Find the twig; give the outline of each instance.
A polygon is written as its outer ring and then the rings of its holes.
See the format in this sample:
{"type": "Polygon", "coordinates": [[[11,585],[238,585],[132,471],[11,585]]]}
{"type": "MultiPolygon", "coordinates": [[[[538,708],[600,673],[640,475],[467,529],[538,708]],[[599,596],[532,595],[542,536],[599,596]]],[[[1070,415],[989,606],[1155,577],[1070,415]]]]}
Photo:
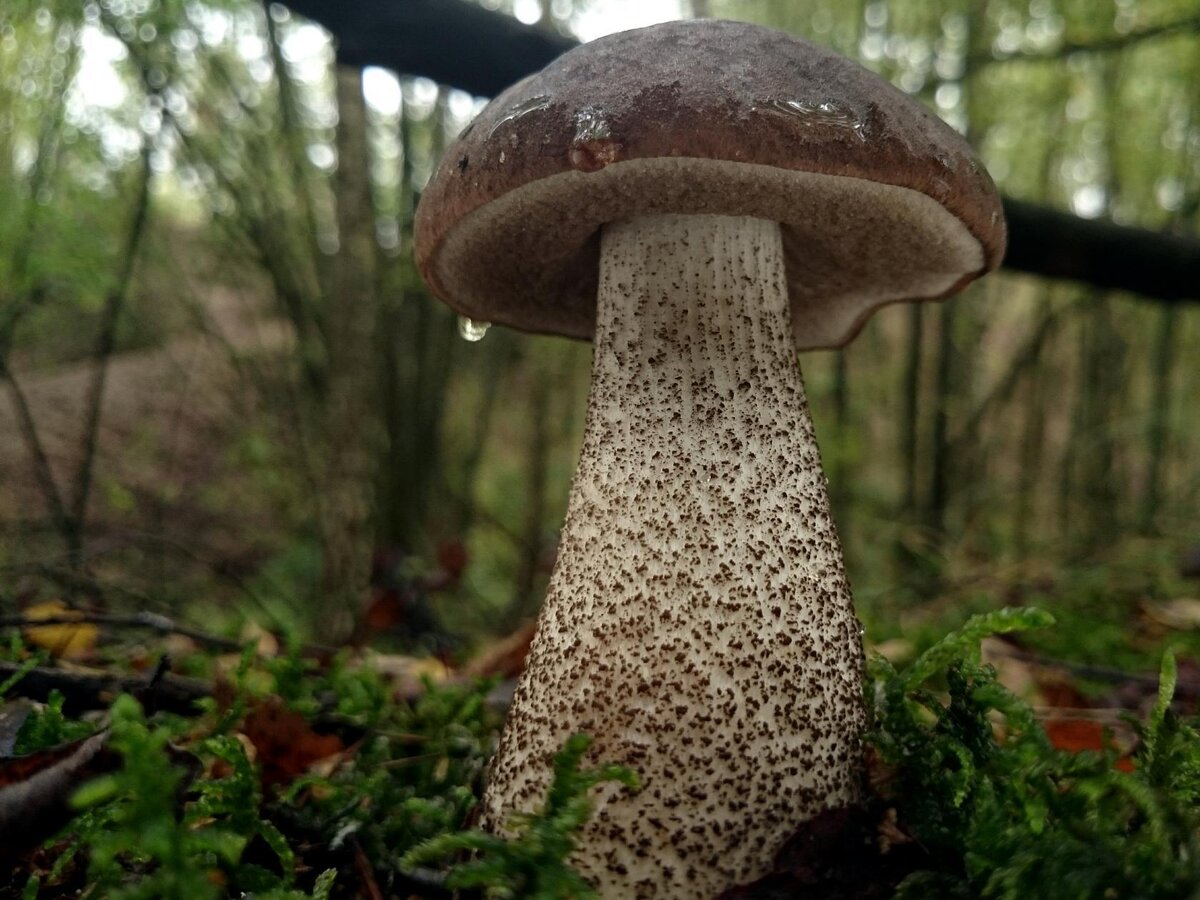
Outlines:
{"type": "Polygon", "coordinates": [[[1118,726],[1123,725],[1123,718],[1136,711],[1123,707],[1083,708],[1074,707],[1036,706],[1032,707],[1034,715],[1040,720],[1075,721],[1091,721],[1118,726]]]}
{"type": "Polygon", "coordinates": [[[53,625],[67,625],[90,624],[120,628],[141,628],[161,634],[178,634],[215,649],[237,652],[243,646],[241,642],[211,634],[185,625],[181,625],[166,616],[150,612],[141,612],[130,615],[82,612],[35,618],[19,615],[0,616],[0,628],[32,628],[53,625]]]}
{"type": "Polygon", "coordinates": [[[969,415],[965,424],[953,437],[950,442],[953,453],[973,441],[984,421],[993,408],[1000,406],[1010,398],[1031,364],[1036,361],[1046,343],[1060,323],[1063,310],[1053,308],[1045,312],[1024,345],[1018,350],[1008,371],[991,388],[969,415]]]}
{"type": "MultiPolygon", "coordinates": [[[[33,618],[21,615],[0,616],[0,628],[33,628],[52,625],[67,625],[90,624],[118,628],[141,628],[161,634],[177,634],[218,650],[236,652],[242,650],[247,642],[223,637],[190,626],[179,624],[167,616],[145,611],[126,615],[79,611],[52,616],[33,618]]],[[[315,644],[305,644],[299,648],[299,655],[308,658],[327,658],[336,653],[336,648],[315,644]]]]}
{"type": "MultiPolygon", "coordinates": [[[[16,562],[0,566],[0,571],[34,573],[66,588],[87,590],[100,595],[115,593],[134,601],[139,605],[147,607],[162,605],[158,599],[137,589],[115,584],[103,584],[54,560],[66,559],[65,555],[60,554],[48,559],[16,562]]],[[[161,543],[185,556],[189,559],[208,568],[219,578],[228,582],[240,590],[265,612],[269,611],[262,599],[245,579],[232,572],[222,569],[218,563],[168,535],[129,531],[113,535],[119,537],[128,537],[131,542],[141,541],[161,543]]],[[[118,545],[101,550],[94,550],[84,556],[84,560],[95,559],[124,548],[118,545]]]]}
{"type": "MultiPolygon", "coordinates": [[[[1134,673],[1112,667],[1057,660],[1008,646],[997,647],[995,652],[1000,655],[1040,667],[1063,670],[1084,678],[1115,684],[1135,683],[1155,688],[1159,683],[1159,676],[1142,673],[1134,673]]],[[[1176,693],[1191,696],[1200,696],[1200,680],[1179,678],[1176,684],[1176,693]]]]}
{"type": "MultiPolygon", "coordinates": [[[[45,702],[53,690],[63,694],[68,715],[84,711],[108,708],[112,698],[121,693],[137,694],[147,689],[149,683],[145,677],[116,675],[108,672],[75,672],[38,666],[27,672],[10,690],[22,697],[45,702]]],[[[199,711],[194,707],[197,700],[213,695],[210,683],[198,679],[166,674],[156,683],[154,696],[156,708],[182,715],[194,715],[199,711]]],[[[0,662],[0,681],[24,667],[17,663],[0,662]]]]}
{"type": "Polygon", "coordinates": [[[61,536],[70,529],[69,516],[60,491],[56,482],[28,400],[16,376],[6,365],[2,351],[0,351],[0,377],[5,379],[23,438],[30,457],[35,477],[56,528],[61,536]]]}
{"type": "Polygon", "coordinates": [[[36,573],[71,592],[89,594],[102,599],[109,594],[116,593],[135,601],[142,606],[158,605],[157,601],[149,595],[135,589],[119,585],[107,585],[71,567],[42,563],[31,563],[21,567],[23,571],[36,573]]]}
{"type": "Polygon", "coordinates": [[[99,428],[110,361],[116,342],[117,327],[129,293],[135,264],[149,212],[152,171],[151,161],[152,145],[149,140],[143,142],[140,185],[133,216],[128,229],[116,283],[106,298],[94,355],[95,367],[88,389],[79,463],[76,469],[71,511],[67,521],[70,529],[64,534],[72,566],[78,566],[83,552],[82,546],[98,441],[99,428]]]}
{"type": "Polygon", "coordinates": [[[357,840],[352,838],[353,849],[355,862],[355,868],[360,879],[362,889],[370,900],[384,900],[384,896],[375,877],[372,865],[361,845],[357,840]]]}
{"type": "Polygon", "coordinates": [[[1053,62],[1077,53],[1105,53],[1119,51],[1143,41],[1156,39],[1176,34],[1200,31],[1200,16],[1192,15],[1175,21],[1162,23],[1089,42],[1065,41],[1052,49],[1041,51],[1020,51],[1004,54],[986,54],[975,59],[978,65],[1013,62],[1053,62]]]}

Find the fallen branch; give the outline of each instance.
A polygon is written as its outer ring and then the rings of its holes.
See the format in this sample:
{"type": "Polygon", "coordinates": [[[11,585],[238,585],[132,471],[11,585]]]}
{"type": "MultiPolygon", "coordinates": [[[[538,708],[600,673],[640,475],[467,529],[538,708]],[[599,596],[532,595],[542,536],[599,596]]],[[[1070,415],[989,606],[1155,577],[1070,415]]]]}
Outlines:
{"type": "Polygon", "coordinates": [[[1086,219],[1036,204],[1005,198],[1004,207],[1009,226],[1009,244],[1004,267],[1042,276],[1085,282],[1101,288],[1128,291],[1161,301],[1175,302],[1200,300],[1200,241],[1191,237],[1124,226],[1100,219],[1086,219]]]}
{"type": "MultiPolygon", "coordinates": [[[[153,705],[158,709],[181,715],[197,715],[196,702],[212,695],[212,687],[207,681],[170,674],[161,674],[152,682],[144,677],[119,675],[101,671],[73,671],[44,667],[35,667],[29,671],[10,689],[10,693],[45,703],[53,690],[61,693],[64,699],[64,711],[69,715],[77,715],[81,712],[108,708],[115,697],[123,693],[144,697],[151,690],[153,705]]],[[[0,682],[22,670],[20,663],[0,662],[0,682]]]]}
{"type": "Polygon", "coordinates": [[[401,2],[343,2],[339,0],[296,0],[287,4],[293,10],[322,24],[338,38],[338,58],[344,64],[359,67],[378,64],[407,74],[420,75],[479,96],[493,95],[576,45],[576,40],[550,30],[525,26],[511,16],[462,0],[405,0],[401,2]]]}

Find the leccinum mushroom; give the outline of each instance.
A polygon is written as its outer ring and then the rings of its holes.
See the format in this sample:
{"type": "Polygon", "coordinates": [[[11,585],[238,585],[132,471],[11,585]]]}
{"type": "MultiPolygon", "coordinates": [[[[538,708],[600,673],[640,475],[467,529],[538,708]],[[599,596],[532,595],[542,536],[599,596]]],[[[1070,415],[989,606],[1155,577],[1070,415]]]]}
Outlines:
{"type": "Polygon", "coordinates": [[[433,291],[462,315],[528,330],[594,339],[594,363],[585,437],[555,569],[534,644],[492,767],[483,820],[493,830],[543,798],[552,755],[572,732],[590,732],[596,760],[626,763],[642,775],[641,793],[603,792],[574,862],[609,897],[707,897],[765,874],[779,845],[817,812],[856,800],[860,775],[861,644],[794,349],[841,346],[882,303],[945,297],[999,262],[1006,236],[995,187],[957,134],[915,102],[849,60],[790,36],[745,23],[678,22],[610,36],[574,50],[494,100],[451,148],[423,196],[417,219],[416,260],[433,291]]]}

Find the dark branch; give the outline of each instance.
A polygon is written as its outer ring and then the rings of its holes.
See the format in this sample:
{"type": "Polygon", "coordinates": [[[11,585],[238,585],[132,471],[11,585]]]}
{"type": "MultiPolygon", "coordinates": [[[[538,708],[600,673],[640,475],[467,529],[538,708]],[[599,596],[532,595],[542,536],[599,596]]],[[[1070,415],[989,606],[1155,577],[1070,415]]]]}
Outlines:
{"type": "Polygon", "coordinates": [[[1048,277],[1081,281],[1106,289],[1123,290],[1170,302],[1200,300],[1200,241],[1193,238],[1118,225],[1107,221],[1085,219],[1038,205],[1006,198],[1004,204],[1009,226],[1009,249],[1004,264],[1008,268],[1048,277]]]}
{"type": "MultiPolygon", "coordinates": [[[[51,668],[37,667],[27,672],[10,691],[11,695],[43,702],[47,701],[52,691],[58,690],[63,696],[65,710],[70,716],[85,711],[107,708],[115,697],[122,693],[145,694],[149,686],[145,677],[119,675],[106,672],[77,672],[51,668]]],[[[166,674],[154,686],[153,691],[156,708],[181,715],[194,715],[197,711],[194,703],[212,694],[211,684],[196,679],[166,674]]],[[[0,682],[22,670],[22,665],[0,661],[0,682]]]]}
{"type": "Polygon", "coordinates": [[[293,10],[320,23],[337,37],[339,62],[352,66],[381,66],[407,74],[424,76],[478,96],[491,96],[575,46],[575,40],[553,32],[525,26],[512,17],[462,0],[389,0],[385,2],[345,2],[341,0],[295,0],[286,4],[293,10]]]}
{"type": "MultiPolygon", "coordinates": [[[[541,68],[576,43],[571,39],[521,25],[514,18],[457,0],[404,0],[345,3],[340,0],[294,0],[291,8],[329,28],[339,43],[339,61],[352,66],[377,65],[408,74],[424,76],[483,97],[496,94],[516,80],[541,68]]],[[[1011,239],[1004,267],[1047,277],[1078,280],[1103,289],[1125,290],[1168,302],[1200,300],[1200,240],[1089,220],[1025,202],[1005,200],[1011,239]]],[[[1113,47],[1199,24],[1190,18],[1150,33],[1150,29],[1112,39],[1113,47]]]]}

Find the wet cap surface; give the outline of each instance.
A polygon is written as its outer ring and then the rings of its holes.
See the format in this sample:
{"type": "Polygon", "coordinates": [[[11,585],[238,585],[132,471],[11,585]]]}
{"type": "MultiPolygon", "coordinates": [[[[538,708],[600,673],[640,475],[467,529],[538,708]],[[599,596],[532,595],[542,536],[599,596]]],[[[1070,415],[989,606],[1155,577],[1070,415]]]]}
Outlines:
{"type": "Polygon", "coordinates": [[[888,302],[944,297],[999,263],[1006,238],[999,197],[963,139],[924,107],[855,63],[801,39],[745,23],[696,21],[670,23],[613,35],[577,48],[496,98],[452,145],[423,195],[416,222],[416,261],[434,293],[463,315],[532,331],[590,338],[594,329],[599,229],[603,224],[650,213],[695,213],[752,216],[782,223],[794,334],[801,349],[846,343],[875,308],[888,302]]]}

